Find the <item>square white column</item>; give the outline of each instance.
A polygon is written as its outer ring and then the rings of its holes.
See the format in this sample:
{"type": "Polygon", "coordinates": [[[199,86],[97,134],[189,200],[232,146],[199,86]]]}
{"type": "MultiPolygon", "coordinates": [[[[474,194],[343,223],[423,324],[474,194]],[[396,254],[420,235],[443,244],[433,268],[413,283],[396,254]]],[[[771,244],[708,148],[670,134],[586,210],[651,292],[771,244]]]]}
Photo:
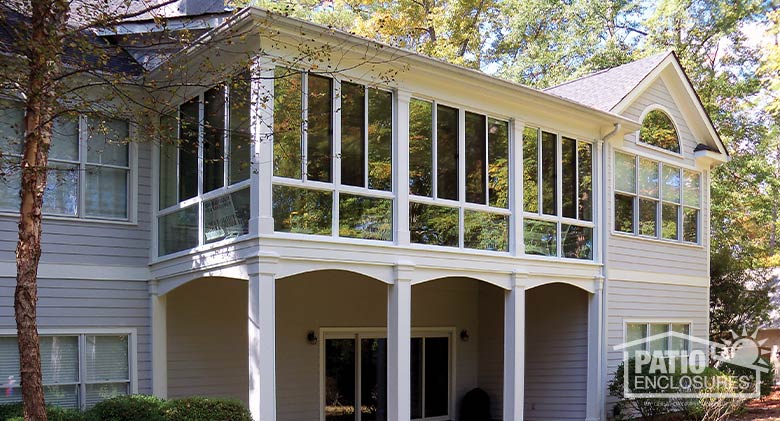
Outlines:
{"type": "Polygon", "coordinates": [[[603,369],[602,356],[604,348],[603,309],[603,277],[599,276],[594,281],[594,293],[589,296],[588,319],[588,347],[587,370],[587,386],[586,421],[594,421],[605,419],[605,410],[604,399],[605,389],[602,381],[603,369]]]}
{"type": "Polygon", "coordinates": [[[528,274],[521,272],[515,272],[512,276],[512,289],[506,292],[505,303],[504,338],[504,369],[503,420],[521,421],[523,419],[524,393],[525,341],[525,282],[528,274]]]}
{"type": "Polygon", "coordinates": [[[411,275],[414,269],[412,265],[402,264],[396,265],[394,283],[388,287],[388,318],[387,322],[388,370],[387,391],[388,421],[409,421],[411,412],[411,367],[410,363],[411,351],[410,347],[411,339],[411,275]]]}
{"type": "Polygon", "coordinates": [[[250,119],[252,138],[250,174],[251,198],[250,204],[251,216],[249,225],[251,234],[270,234],[274,232],[274,226],[272,210],[273,149],[273,109],[274,87],[274,64],[267,58],[260,57],[254,60],[251,71],[251,108],[250,119]]]}
{"type": "Polygon", "coordinates": [[[394,131],[395,140],[394,145],[394,190],[396,194],[394,222],[394,240],[397,245],[408,245],[410,241],[409,220],[409,108],[411,97],[409,92],[399,90],[395,92],[396,103],[395,112],[396,127],[394,131]]]}
{"type": "Polygon", "coordinates": [[[249,347],[248,351],[249,365],[249,408],[254,421],[274,421],[276,416],[275,347],[275,258],[262,258],[248,265],[249,278],[248,287],[248,339],[249,347]]]}
{"type": "Polygon", "coordinates": [[[158,281],[151,281],[149,285],[151,317],[152,339],[152,394],[158,398],[167,399],[167,320],[167,297],[158,294],[158,281]]]}

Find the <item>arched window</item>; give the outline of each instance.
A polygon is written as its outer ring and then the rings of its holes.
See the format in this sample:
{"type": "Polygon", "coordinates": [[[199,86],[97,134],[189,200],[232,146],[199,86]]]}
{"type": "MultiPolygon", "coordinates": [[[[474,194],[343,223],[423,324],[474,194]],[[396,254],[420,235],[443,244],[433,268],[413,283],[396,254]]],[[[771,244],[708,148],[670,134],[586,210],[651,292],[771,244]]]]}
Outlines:
{"type": "Polygon", "coordinates": [[[674,125],[670,117],[662,110],[656,109],[647,113],[644,118],[642,124],[639,137],[640,142],[659,147],[676,153],[680,153],[680,146],[678,134],[674,125]]]}

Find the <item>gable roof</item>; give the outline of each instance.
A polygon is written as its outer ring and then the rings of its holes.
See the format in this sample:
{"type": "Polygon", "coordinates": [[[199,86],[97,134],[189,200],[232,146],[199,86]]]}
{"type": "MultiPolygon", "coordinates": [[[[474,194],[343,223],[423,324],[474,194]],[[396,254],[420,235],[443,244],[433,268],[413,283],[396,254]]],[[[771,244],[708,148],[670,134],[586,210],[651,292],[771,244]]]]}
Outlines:
{"type": "Polygon", "coordinates": [[[545,92],[575,101],[605,111],[611,111],[635,88],[643,81],[645,77],[661,63],[672,52],[668,51],[616,67],[595,72],[582,77],[544,90],[545,92]]]}

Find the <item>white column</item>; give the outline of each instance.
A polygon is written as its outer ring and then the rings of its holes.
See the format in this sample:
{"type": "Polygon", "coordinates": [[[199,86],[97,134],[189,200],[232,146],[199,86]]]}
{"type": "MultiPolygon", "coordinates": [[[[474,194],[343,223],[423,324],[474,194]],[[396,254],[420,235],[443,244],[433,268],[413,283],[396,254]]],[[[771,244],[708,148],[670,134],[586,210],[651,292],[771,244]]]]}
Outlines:
{"type": "Polygon", "coordinates": [[[599,276],[594,281],[594,292],[589,298],[588,321],[587,394],[586,415],[586,421],[596,421],[602,419],[604,409],[604,397],[605,391],[602,379],[603,363],[602,365],[603,342],[602,316],[603,302],[603,277],[599,276]]]}
{"type": "Polygon", "coordinates": [[[257,58],[253,64],[252,69],[251,97],[252,101],[251,123],[252,135],[252,155],[250,171],[251,189],[251,199],[250,206],[252,218],[250,220],[250,234],[269,234],[274,232],[272,208],[273,147],[273,113],[274,65],[266,58],[257,58]]]}
{"type": "Polygon", "coordinates": [[[167,398],[167,298],[158,294],[158,281],[150,281],[149,286],[151,314],[152,342],[152,395],[163,399],[167,398]]]}
{"type": "Polygon", "coordinates": [[[409,92],[397,90],[396,95],[395,119],[396,123],[395,137],[394,178],[396,201],[394,220],[395,234],[394,238],[397,245],[406,245],[410,244],[409,218],[409,106],[411,96],[409,92]]]}
{"type": "Polygon", "coordinates": [[[510,156],[512,165],[509,166],[510,188],[510,209],[512,213],[511,222],[510,244],[511,244],[510,252],[515,255],[521,255],[524,249],[523,244],[523,220],[522,216],[523,208],[523,198],[522,155],[522,139],[524,128],[524,124],[516,120],[511,120],[511,126],[512,132],[510,138],[510,156]]]}
{"type": "Polygon", "coordinates": [[[276,416],[275,348],[275,268],[277,259],[273,257],[261,257],[248,265],[249,278],[248,287],[248,334],[249,348],[248,352],[249,362],[249,408],[254,421],[274,421],[276,416]]]}
{"type": "Polygon", "coordinates": [[[504,385],[503,408],[503,420],[519,421],[523,420],[524,392],[525,340],[525,282],[528,273],[516,272],[512,274],[512,289],[506,292],[505,305],[504,336],[504,385]]]}
{"type": "Polygon", "coordinates": [[[388,287],[388,341],[388,376],[387,383],[388,421],[409,421],[411,412],[410,399],[411,393],[410,388],[411,382],[410,375],[411,367],[410,363],[411,321],[411,276],[415,266],[409,264],[397,264],[395,270],[395,276],[394,283],[388,287]]]}

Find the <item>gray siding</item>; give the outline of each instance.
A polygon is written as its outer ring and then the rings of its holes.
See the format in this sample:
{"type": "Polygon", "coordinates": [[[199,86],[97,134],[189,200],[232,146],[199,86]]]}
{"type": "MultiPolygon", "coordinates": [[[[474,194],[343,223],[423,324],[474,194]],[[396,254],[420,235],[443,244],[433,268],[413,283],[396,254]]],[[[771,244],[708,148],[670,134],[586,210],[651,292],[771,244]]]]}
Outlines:
{"type": "MultiPolygon", "coordinates": [[[[137,330],[137,355],[138,389],[139,393],[151,393],[150,317],[148,291],[147,283],[142,281],[106,280],[66,280],[42,278],[39,282],[38,323],[39,329],[58,329],[79,333],[80,329],[97,328],[113,328],[122,329],[133,328],[137,330]]],[[[15,329],[13,302],[15,283],[15,277],[4,276],[0,278],[0,329],[15,329]]]]}

